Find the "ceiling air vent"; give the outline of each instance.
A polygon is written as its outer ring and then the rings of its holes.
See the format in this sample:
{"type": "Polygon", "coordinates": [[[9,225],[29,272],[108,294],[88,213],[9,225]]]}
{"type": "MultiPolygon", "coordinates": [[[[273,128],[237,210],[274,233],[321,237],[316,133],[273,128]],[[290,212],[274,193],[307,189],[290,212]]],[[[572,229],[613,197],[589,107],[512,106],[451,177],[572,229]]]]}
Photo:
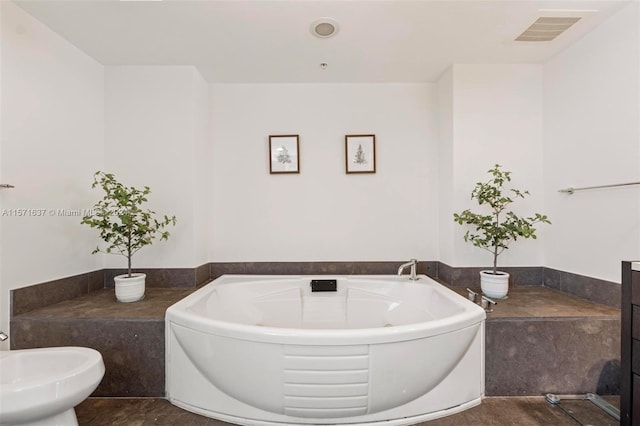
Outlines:
{"type": "Polygon", "coordinates": [[[514,40],[519,41],[533,42],[544,41],[551,41],[561,34],[581,19],[581,17],[540,17],[528,28],[519,36],[514,40]]]}

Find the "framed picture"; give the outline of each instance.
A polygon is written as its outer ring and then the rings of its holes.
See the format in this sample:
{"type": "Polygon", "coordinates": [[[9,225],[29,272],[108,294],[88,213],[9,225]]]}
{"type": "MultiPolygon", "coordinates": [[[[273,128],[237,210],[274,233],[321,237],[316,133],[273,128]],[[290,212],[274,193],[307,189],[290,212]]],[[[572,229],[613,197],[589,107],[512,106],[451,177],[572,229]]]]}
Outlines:
{"type": "Polygon", "coordinates": [[[300,173],[299,140],[299,135],[269,135],[269,147],[270,155],[269,159],[270,165],[270,174],[288,173],[300,173]]]}
{"type": "Polygon", "coordinates": [[[345,138],[346,164],[346,174],[357,173],[376,173],[375,142],[375,135],[370,135],[346,135],[345,138]]]}

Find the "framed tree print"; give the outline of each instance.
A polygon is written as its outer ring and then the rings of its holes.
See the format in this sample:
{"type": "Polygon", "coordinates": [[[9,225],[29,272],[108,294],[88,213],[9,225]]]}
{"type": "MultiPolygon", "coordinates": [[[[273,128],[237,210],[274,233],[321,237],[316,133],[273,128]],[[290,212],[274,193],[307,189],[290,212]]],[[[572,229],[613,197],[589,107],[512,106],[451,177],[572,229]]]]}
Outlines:
{"type": "Polygon", "coordinates": [[[299,140],[299,135],[269,135],[269,147],[270,155],[269,159],[270,165],[270,174],[291,173],[300,173],[299,140]]]}
{"type": "Polygon", "coordinates": [[[345,138],[346,174],[356,173],[376,173],[376,166],[375,135],[371,134],[364,134],[362,135],[346,135],[345,138]]]}

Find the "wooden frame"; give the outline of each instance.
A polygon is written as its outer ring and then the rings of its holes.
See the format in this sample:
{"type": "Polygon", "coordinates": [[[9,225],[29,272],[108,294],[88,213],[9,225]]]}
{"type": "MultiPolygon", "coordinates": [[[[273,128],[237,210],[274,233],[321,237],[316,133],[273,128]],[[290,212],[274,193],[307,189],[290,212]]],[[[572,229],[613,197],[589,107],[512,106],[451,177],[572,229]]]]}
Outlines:
{"type": "Polygon", "coordinates": [[[269,135],[269,156],[270,174],[300,174],[299,135],[269,135]]]}
{"type": "Polygon", "coordinates": [[[375,134],[357,134],[355,135],[345,135],[345,165],[347,174],[360,173],[376,173],[376,159],[375,134]]]}

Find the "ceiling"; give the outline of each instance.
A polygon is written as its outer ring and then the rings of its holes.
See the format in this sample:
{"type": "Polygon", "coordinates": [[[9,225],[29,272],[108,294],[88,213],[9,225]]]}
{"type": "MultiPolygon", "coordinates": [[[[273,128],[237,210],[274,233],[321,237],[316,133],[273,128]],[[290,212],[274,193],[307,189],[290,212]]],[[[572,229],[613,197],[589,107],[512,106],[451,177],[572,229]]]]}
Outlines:
{"type": "Polygon", "coordinates": [[[122,1],[118,0],[27,0],[14,2],[26,11],[104,65],[195,65],[209,82],[433,82],[453,63],[542,63],[586,34],[631,1],[603,0],[599,1],[511,0],[492,1],[368,0],[321,1],[299,0],[281,1],[207,0],[122,1]],[[567,12],[540,12],[548,10],[591,10],[576,24],[552,42],[514,42],[515,38],[541,15],[563,15],[567,12]],[[323,39],[311,35],[310,25],[320,17],[331,17],[339,22],[339,31],[335,37],[323,39]],[[322,62],[329,64],[324,70],[319,66],[322,62]]]}

